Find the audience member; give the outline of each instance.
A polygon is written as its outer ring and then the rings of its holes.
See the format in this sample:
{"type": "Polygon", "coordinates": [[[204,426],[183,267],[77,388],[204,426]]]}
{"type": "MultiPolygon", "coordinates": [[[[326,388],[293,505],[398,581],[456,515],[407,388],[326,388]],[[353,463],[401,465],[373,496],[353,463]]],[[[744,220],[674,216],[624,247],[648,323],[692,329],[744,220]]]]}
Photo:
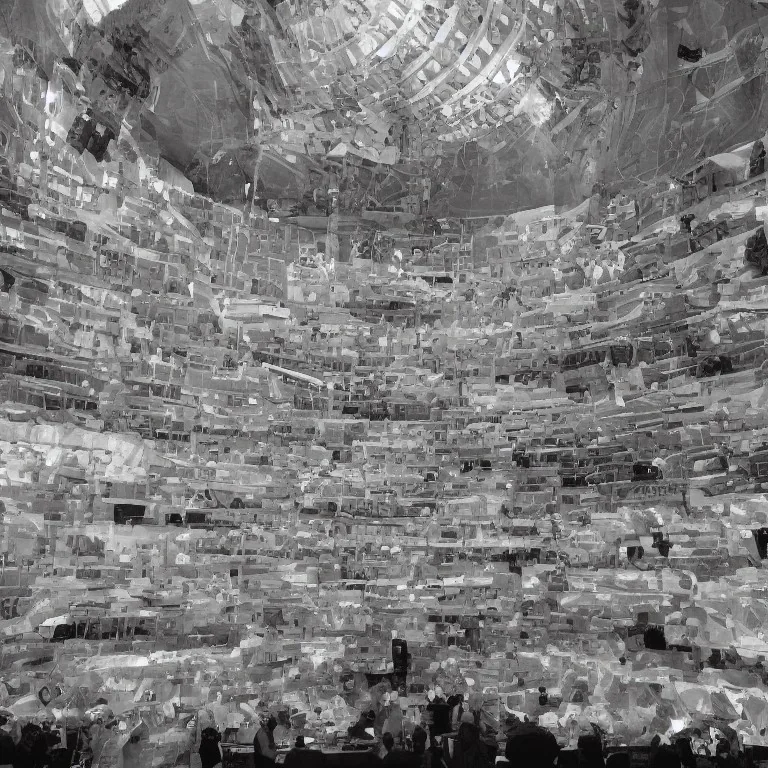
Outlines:
{"type": "Polygon", "coordinates": [[[5,729],[8,722],[8,718],[0,714],[0,768],[11,768],[15,761],[15,753],[16,747],[12,737],[5,729]]]}
{"type": "Polygon", "coordinates": [[[578,768],[605,768],[605,761],[603,755],[601,739],[595,734],[588,734],[579,737],[577,746],[578,752],[578,768]]]}

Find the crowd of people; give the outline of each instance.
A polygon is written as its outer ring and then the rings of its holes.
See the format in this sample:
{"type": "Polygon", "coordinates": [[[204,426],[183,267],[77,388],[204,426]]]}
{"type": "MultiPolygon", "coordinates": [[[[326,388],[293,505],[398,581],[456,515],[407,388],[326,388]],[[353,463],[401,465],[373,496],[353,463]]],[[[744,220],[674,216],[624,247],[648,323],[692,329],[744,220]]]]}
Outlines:
{"type": "MultiPolygon", "coordinates": [[[[108,742],[114,742],[119,736],[118,721],[103,699],[99,699],[87,718],[74,725],[60,718],[56,719],[51,716],[37,716],[31,719],[19,718],[7,711],[0,712],[0,768],[99,768],[99,758],[108,742]]],[[[125,758],[121,768],[131,768],[129,758],[125,758]]]]}
{"type": "MultiPolygon", "coordinates": [[[[562,749],[550,731],[534,723],[513,718],[507,725],[504,754],[498,754],[497,742],[492,742],[483,736],[474,712],[462,713],[457,731],[442,739],[430,733],[428,728],[417,725],[407,739],[385,731],[373,751],[365,752],[361,765],[381,765],[387,768],[490,768],[495,765],[521,768],[631,768],[631,756],[628,750],[606,750],[600,732],[580,735],[575,749],[562,749]]],[[[645,755],[648,768],[747,768],[745,754],[725,738],[721,738],[704,753],[700,748],[695,751],[695,734],[675,737],[663,741],[659,735],[653,738],[645,755]]],[[[273,735],[277,722],[271,715],[260,726],[253,741],[255,768],[269,768],[278,762],[278,752],[273,735]]],[[[298,736],[293,747],[284,757],[285,768],[331,768],[332,762],[323,750],[309,747],[302,736],[298,736]]],[[[208,728],[203,733],[199,752],[203,768],[215,768],[225,758],[217,729],[208,728]]]]}
{"type": "MultiPolygon", "coordinates": [[[[495,765],[519,768],[631,768],[630,751],[607,749],[599,730],[579,737],[575,749],[561,748],[553,734],[537,724],[512,718],[507,722],[503,739],[489,739],[479,726],[477,713],[466,711],[461,714],[457,729],[448,734],[438,734],[427,725],[417,725],[407,737],[386,731],[377,739],[370,735],[371,728],[364,729],[373,749],[360,753],[360,765],[382,765],[388,768],[490,768],[495,765]],[[499,744],[506,744],[500,755],[499,744]]],[[[81,734],[74,751],[63,746],[58,732],[48,723],[28,723],[9,730],[8,720],[0,714],[0,768],[69,768],[74,765],[88,766],[88,733],[81,734]]],[[[658,735],[651,741],[645,753],[646,763],[650,768],[747,768],[749,762],[737,743],[721,737],[702,747],[702,735],[694,730],[691,734],[685,733],[663,740],[658,735]]],[[[253,768],[271,768],[281,761],[288,768],[332,768],[333,762],[324,750],[308,746],[303,735],[297,736],[293,747],[280,758],[274,735],[278,722],[272,714],[261,722],[253,740],[253,768]]],[[[226,755],[220,732],[214,726],[202,729],[198,752],[202,768],[222,768],[226,755]]],[[[368,723],[363,712],[360,725],[368,723]]],[[[353,725],[349,735],[356,740],[353,725]]]]}
{"type": "Polygon", "coordinates": [[[69,768],[73,765],[90,766],[91,736],[89,727],[84,726],[78,732],[72,749],[62,742],[61,732],[54,727],[55,723],[50,720],[46,720],[40,723],[28,722],[22,725],[17,721],[10,721],[7,716],[0,714],[0,768],[69,768]]]}

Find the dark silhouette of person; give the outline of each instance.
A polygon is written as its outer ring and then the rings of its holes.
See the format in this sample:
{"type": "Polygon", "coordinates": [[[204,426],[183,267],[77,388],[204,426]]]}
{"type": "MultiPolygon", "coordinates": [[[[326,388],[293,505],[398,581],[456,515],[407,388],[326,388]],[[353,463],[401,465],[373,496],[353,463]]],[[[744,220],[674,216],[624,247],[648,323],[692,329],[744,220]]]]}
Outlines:
{"type": "Polygon", "coordinates": [[[221,736],[218,730],[212,727],[207,727],[201,733],[201,740],[198,752],[201,759],[202,768],[212,768],[217,764],[222,762],[221,736]]]}
{"type": "Polygon", "coordinates": [[[732,754],[730,744],[727,739],[720,739],[717,744],[715,750],[715,763],[718,768],[738,768],[739,763],[737,758],[732,754]]]}
{"type": "Polygon", "coordinates": [[[273,734],[277,724],[276,718],[270,714],[266,722],[261,725],[254,738],[254,768],[270,768],[275,765],[275,760],[277,752],[273,734]]]}
{"type": "Polygon", "coordinates": [[[675,740],[674,745],[681,762],[683,768],[696,768],[696,756],[693,751],[690,739],[682,737],[675,740]]]}
{"type": "Polygon", "coordinates": [[[433,768],[432,754],[426,749],[427,741],[427,732],[420,726],[416,726],[412,735],[413,754],[415,758],[414,765],[418,768],[433,768]]]}
{"type": "Polygon", "coordinates": [[[393,765],[396,763],[391,759],[390,759],[394,750],[394,744],[395,744],[393,735],[389,732],[385,732],[382,737],[382,745],[384,748],[386,753],[382,761],[386,765],[393,765]]]}
{"type": "MultiPolygon", "coordinates": [[[[52,721],[47,720],[42,723],[42,741],[44,745],[45,753],[48,756],[52,750],[60,745],[61,741],[58,731],[52,730],[52,721]]],[[[100,717],[96,722],[100,724],[103,722],[100,717]]]]}
{"type": "Polygon", "coordinates": [[[416,730],[414,733],[414,751],[407,751],[396,747],[394,738],[392,734],[388,732],[384,733],[382,737],[382,743],[387,753],[382,760],[382,764],[391,768],[422,768],[426,757],[425,747],[426,745],[426,734],[423,730],[419,728],[420,736],[416,730]],[[417,743],[420,751],[416,752],[417,743]]]}
{"type": "Polygon", "coordinates": [[[436,695],[434,700],[428,703],[426,708],[432,719],[432,726],[430,730],[433,735],[438,736],[451,731],[451,723],[450,721],[451,709],[447,701],[436,695]]]}
{"type": "Polygon", "coordinates": [[[43,764],[41,761],[41,752],[39,744],[42,740],[42,730],[39,726],[32,723],[28,723],[22,728],[20,741],[16,746],[13,764],[14,768],[40,768],[43,764]]]}
{"type": "Polygon", "coordinates": [[[444,757],[444,751],[438,739],[434,734],[430,733],[429,736],[429,745],[426,750],[426,755],[425,760],[431,768],[445,768],[446,764],[444,757]]]}
{"type": "Polygon", "coordinates": [[[2,729],[8,722],[8,718],[0,714],[0,768],[5,768],[14,765],[15,759],[16,746],[10,734],[2,729]]]}
{"type": "Polygon", "coordinates": [[[578,755],[578,764],[579,768],[605,768],[605,762],[602,750],[602,744],[599,737],[595,734],[589,734],[580,736],[577,743],[578,755]]]}
{"type": "Polygon", "coordinates": [[[462,715],[454,748],[453,757],[451,763],[451,768],[485,768],[490,765],[485,748],[481,741],[479,729],[475,723],[475,719],[471,712],[466,712],[462,715]]]}
{"type": "Polygon", "coordinates": [[[550,731],[533,723],[527,722],[518,722],[510,727],[507,733],[507,741],[505,751],[505,756],[508,763],[516,768],[551,768],[558,756],[560,749],[556,739],[550,731]]]}
{"type": "Polygon", "coordinates": [[[52,743],[50,728],[50,723],[43,722],[37,733],[33,748],[33,753],[35,765],[39,768],[48,765],[52,743]]]}
{"type": "Polygon", "coordinates": [[[380,762],[388,768],[410,768],[413,755],[409,752],[405,752],[401,749],[395,749],[395,738],[388,730],[381,738],[382,745],[387,752],[380,762]]]}

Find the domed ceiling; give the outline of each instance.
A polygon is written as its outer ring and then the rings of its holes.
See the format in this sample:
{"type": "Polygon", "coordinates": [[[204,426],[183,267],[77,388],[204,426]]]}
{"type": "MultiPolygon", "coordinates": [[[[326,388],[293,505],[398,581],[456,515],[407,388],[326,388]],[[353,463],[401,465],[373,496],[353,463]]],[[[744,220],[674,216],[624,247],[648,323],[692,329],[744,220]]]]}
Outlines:
{"type": "Polygon", "coordinates": [[[759,137],[767,120],[764,92],[766,9],[762,4],[731,0],[474,0],[153,0],[2,0],[0,30],[44,72],[66,66],[69,86],[81,96],[84,113],[92,115],[120,141],[184,174],[197,189],[225,202],[241,202],[251,194],[303,212],[315,210],[331,196],[344,213],[372,210],[481,218],[551,204],[572,206],[603,185],[640,186],[658,177],[685,173],[702,159],[759,137]]]}

